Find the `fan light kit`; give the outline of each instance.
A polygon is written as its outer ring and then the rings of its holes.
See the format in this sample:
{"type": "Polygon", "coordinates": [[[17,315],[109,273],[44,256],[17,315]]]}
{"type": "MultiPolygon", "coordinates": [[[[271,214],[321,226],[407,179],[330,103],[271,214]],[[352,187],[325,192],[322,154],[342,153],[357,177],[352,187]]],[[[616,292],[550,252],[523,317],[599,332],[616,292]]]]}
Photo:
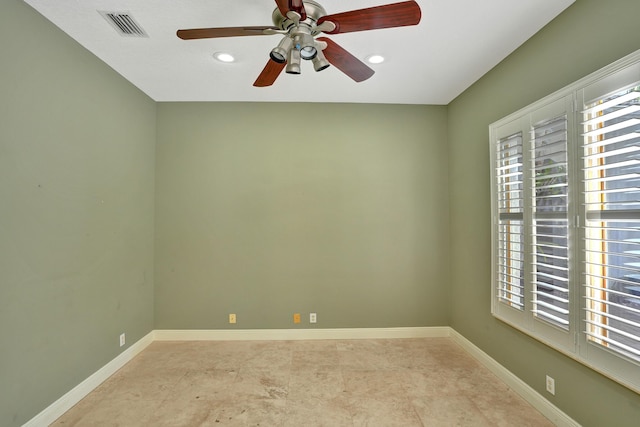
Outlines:
{"type": "MultiPolygon", "coordinates": [[[[189,29],[177,30],[177,36],[184,40],[211,38],[269,35],[282,35],[281,39],[269,54],[269,60],[253,85],[257,87],[271,86],[284,69],[289,74],[301,74],[301,60],[312,61],[315,71],[321,71],[333,65],[356,82],[364,81],[373,75],[374,71],[364,63],[327,37],[317,37],[320,33],[335,34],[417,25],[421,18],[421,11],[416,1],[407,1],[328,15],[323,7],[315,1],[307,0],[276,0],[276,7],[272,14],[273,26],[229,27],[189,29]]],[[[385,59],[378,55],[372,55],[366,59],[371,63],[380,63],[385,59]]],[[[231,61],[221,58],[222,53],[215,53],[215,58],[223,62],[233,62],[233,57],[227,54],[231,61]]]]}

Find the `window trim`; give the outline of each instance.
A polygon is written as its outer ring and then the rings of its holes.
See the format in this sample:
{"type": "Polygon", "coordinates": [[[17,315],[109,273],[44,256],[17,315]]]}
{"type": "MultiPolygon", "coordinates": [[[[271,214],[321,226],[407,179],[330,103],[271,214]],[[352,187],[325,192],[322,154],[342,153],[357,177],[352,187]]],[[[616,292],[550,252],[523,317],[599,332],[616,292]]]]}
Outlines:
{"type": "MultiPolygon", "coordinates": [[[[489,125],[491,164],[491,209],[492,227],[491,312],[493,316],[537,340],[640,394],[640,361],[626,358],[586,339],[586,307],[582,302],[586,296],[586,289],[580,284],[581,266],[585,259],[584,251],[580,249],[584,231],[580,224],[583,213],[580,207],[583,201],[581,193],[570,196],[568,212],[570,227],[570,264],[574,267],[569,275],[571,297],[569,302],[570,322],[568,331],[537,319],[530,311],[531,261],[525,257],[525,300],[527,307],[521,312],[500,302],[497,293],[498,224],[499,214],[497,207],[496,173],[495,168],[496,142],[519,131],[523,131],[524,164],[528,163],[527,153],[531,142],[530,128],[540,120],[553,118],[548,112],[565,109],[567,116],[567,141],[569,156],[573,156],[568,162],[578,166],[577,158],[582,147],[580,106],[613,93],[638,85],[640,81],[640,49],[611,64],[489,125]]],[[[569,185],[576,193],[580,193],[580,167],[569,169],[569,185]]],[[[524,209],[524,245],[528,244],[531,234],[529,227],[532,222],[531,213],[524,209]]],[[[525,200],[531,197],[529,186],[524,185],[525,200]]]]}

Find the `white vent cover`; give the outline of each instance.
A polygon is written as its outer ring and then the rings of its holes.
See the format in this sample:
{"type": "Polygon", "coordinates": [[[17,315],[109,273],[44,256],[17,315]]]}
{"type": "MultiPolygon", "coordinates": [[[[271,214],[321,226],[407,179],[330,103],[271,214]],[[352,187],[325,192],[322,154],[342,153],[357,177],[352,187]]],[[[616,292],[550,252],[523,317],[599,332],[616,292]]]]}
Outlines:
{"type": "Polygon", "coordinates": [[[129,12],[118,12],[98,11],[116,30],[120,35],[130,37],[148,37],[147,33],[144,30],[136,21],[129,12]]]}

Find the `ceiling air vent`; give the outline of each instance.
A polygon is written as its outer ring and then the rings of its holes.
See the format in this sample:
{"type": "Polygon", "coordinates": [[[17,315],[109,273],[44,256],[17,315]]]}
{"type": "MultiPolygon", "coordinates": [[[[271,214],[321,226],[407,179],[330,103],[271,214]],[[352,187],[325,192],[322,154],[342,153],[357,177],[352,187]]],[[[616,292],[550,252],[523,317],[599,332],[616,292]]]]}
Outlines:
{"type": "Polygon", "coordinates": [[[128,12],[114,12],[98,11],[116,30],[121,36],[136,37],[148,37],[147,33],[144,30],[128,12]]]}

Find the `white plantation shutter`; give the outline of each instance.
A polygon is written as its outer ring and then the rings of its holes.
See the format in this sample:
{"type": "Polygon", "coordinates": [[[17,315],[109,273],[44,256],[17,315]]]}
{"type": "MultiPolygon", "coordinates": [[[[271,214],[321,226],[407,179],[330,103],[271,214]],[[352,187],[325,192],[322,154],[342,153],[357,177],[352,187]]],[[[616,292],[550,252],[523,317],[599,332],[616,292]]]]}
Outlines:
{"type": "Polygon", "coordinates": [[[524,210],[523,143],[522,133],[517,133],[496,141],[496,163],[495,174],[497,193],[498,215],[498,248],[497,295],[501,302],[519,310],[524,310],[524,239],[523,214],[524,210]]]}
{"type": "Polygon", "coordinates": [[[630,358],[640,360],[640,87],[628,89],[589,103],[583,112],[584,149],[583,164],[583,194],[586,223],[584,235],[585,257],[586,333],[589,341],[630,358]]]}
{"type": "Polygon", "coordinates": [[[640,393],[640,51],[490,125],[492,201],[492,315],[522,332],[640,393]]]}
{"type": "Polygon", "coordinates": [[[572,96],[564,96],[542,105],[531,112],[526,112],[491,129],[492,145],[494,191],[492,195],[494,203],[493,296],[492,314],[513,326],[564,349],[575,349],[573,336],[575,319],[572,312],[571,291],[570,241],[572,233],[570,225],[570,195],[569,130],[575,121],[570,115],[574,105],[572,96]]]}
{"type": "Polygon", "coordinates": [[[531,167],[530,180],[532,184],[532,200],[531,248],[533,283],[533,312],[539,319],[565,329],[569,328],[569,263],[568,170],[567,135],[567,115],[563,115],[534,125],[531,131],[531,167]]]}

